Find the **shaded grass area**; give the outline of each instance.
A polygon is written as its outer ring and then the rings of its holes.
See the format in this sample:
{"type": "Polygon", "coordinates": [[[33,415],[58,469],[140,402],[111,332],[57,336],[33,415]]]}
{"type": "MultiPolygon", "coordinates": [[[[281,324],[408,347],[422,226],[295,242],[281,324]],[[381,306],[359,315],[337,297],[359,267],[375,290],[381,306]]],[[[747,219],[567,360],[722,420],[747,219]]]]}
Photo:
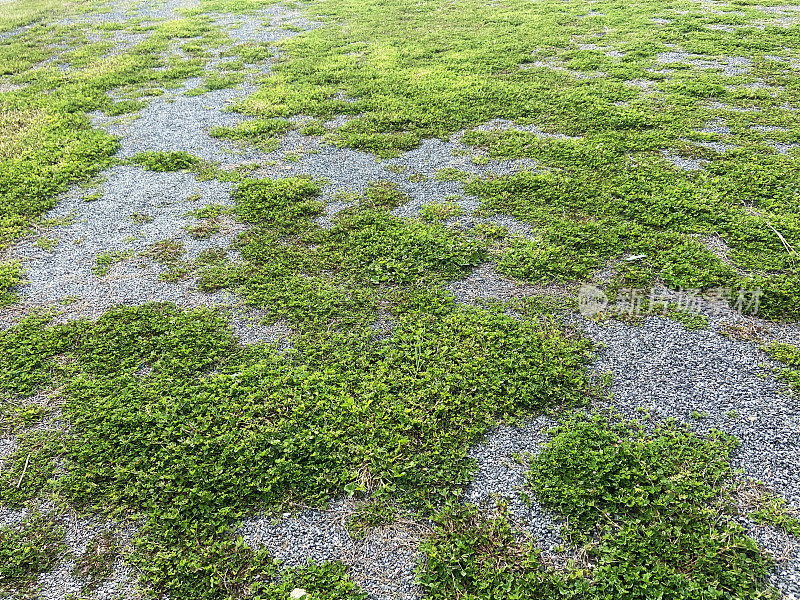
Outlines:
{"type": "Polygon", "coordinates": [[[540,503],[566,519],[565,532],[573,550],[582,549],[584,558],[557,567],[539,551],[513,535],[506,515],[491,517],[472,507],[452,507],[437,515],[438,531],[426,545],[428,564],[421,579],[431,598],[657,598],[778,598],[777,594],[764,587],[763,579],[772,562],[731,518],[738,513],[729,489],[733,473],[728,461],[731,441],[720,437],[701,438],[673,424],[647,432],[636,422],[612,422],[602,416],[577,416],[565,420],[539,454],[531,459],[529,484],[540,503]]]}

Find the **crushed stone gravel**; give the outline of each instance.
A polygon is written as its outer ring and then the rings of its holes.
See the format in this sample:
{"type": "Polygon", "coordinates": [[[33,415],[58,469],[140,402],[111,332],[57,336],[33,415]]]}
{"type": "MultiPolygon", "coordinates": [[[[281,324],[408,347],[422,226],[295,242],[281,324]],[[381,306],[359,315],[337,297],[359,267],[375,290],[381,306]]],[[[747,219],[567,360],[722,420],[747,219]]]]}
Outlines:
{"type": "MultiPolygon", "coordinates": [[[[661,317],[648,317],[640,327],[620,323],[598,324],[586,321],[581,328],[600,348],[590,369],[598,375],[609,373],[613,376],[611,405],[627,418],[665,420],[670,418],[688,424],[701,435],[717,429],[737,438],[741,444],[732,454],[732,466],[742,471],[740,479],[762,481],[794,506],[800,506],[800,478],[797,473],[800,462],[800,398],[790,393],[785,384],[774,379],[774,369],[779,367],[754,342],[730,340],[720,334],[719,327],[724,321],[711,322],[709,329],[690,331],[677,322],[661,317]]],[[[782,557],[768,579],[788,598],[800,598],[800,544],[788,551],[779,534],[768,535],[751,523],[748,528],[774,557],[782,557]]],[[[775,335],[796,339],[797,331],[789,330],[775,335]]]]}
{"type": "Polygon", "coordinates": [[[420,540],[427,530],[425,524],[400,518],[396,524],[368,529],[360,535],[348,531],[347,522],[356,507],[352,501],[340,500],[333,503],[325,510],[306,509],[298,512],[262,516],[246,521],[238,532],[252,546],[267,548],[273,556],[287,566],[302,566],[309,562],[337,561],[348,566],[350,578],[360,584],[373,600],[419,600],[423,596],[415,583],[417,566],[421,558],[419,547],[420,540]]]}

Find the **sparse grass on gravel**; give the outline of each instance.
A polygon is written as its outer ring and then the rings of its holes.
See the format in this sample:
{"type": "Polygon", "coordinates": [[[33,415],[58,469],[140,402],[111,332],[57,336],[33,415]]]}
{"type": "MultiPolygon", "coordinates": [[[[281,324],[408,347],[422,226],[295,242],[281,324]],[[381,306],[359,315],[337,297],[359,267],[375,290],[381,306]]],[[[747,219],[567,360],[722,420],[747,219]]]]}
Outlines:
{"type": "MultiPolygon", "coordinates": [[[[231,337],[226,313],[156,304],[111,309],[96,320],[53,324],[51,313],[35,311],[0,333],[0,426],[18,445],[0,471],[0,505],[18,507],[43,498],[101,514],[143,519],[129,557],[150,594],[175,598],[281,598],[297,587],[329,600],[365,598],[339,563],[283,569],[263,550],[250,548],[234,534],[242,520],[264,510],[325,503],[343,494],[370,498],[351,526],[368,527],[391,521],[395,507],[411,507],[433,516],[439,528],[427,544],[421,582],[431,598],[768,598],[763,578],[771,562],[731,519],[729,439],[696,436],[673,424],[650,430],[597,417],[566,419],[531,467],[530,488],[544,506],[567,519],[572,550],[590,559],[559,568],[516,536],[507,520],[456,503],[475,468],[466,453],[493,426],[539,412],[584,403],[594,394],[586,373],[589,343],[556,318],[572,305],[538,298],[474,307],[457,304],[445,287],[491,257],[501,273],[534,283],[585,281],[607,266],[613,270],[609,291],[662,283],[672,288],[749,290],[763,288],[760,316],[775,320],[800,319],[798,165],[797,78],[789,63],[773,58],[798,46],[798,25],[758,27],[765,1],[738,2],[715,11],[688,1],[599,2],[439,0],[328,0],[298,3],[320,27],[280,42],[280,54],[258,91],[234,107],[254,119],[208,130],[211,136],[271,152],[299,114],[313,117],[298,129],[335,145],[390,157],[457,132],[476,165],[502,159],[533,158],[539,170],[481,178],[448,167],[436,179],[455,181],[480,201],[479,216],[507,215],[531,226],[533,238],[514,237],[501,226],[448,227],[462,209],[446,197],[422,210],[419,218],[404,218],[390,212],[412,200],[397,184],[374,180],[323,228],[323,178],[253,179],[251,166],[228,171],[185,152],[143,151],[128,161],[145,169],[234,182],[233,207],[210,205],[192,212],[195,238],[209,237],[223,215],[247,225],[232,247],[205,249],[192,261],[179,240],[161,240],[143,255],[163,265],[167,282],[197,276],[200,291],[232,290],[271,325],[279,321],[292,331],[290,345],[241,346],[231,337]],[[25,404],[35,394],[49,396],[65,427],[38,427],[55,409],[25,404]],[[512,129],[474,129],[494,119],[515,121],[512,129]],[[733,56],[748,68],[732,73],[726,62],[733,56]],[[352,117],[339,127],[322,124],[340,115],[352,117]],[[722,119],[729,133],[703,129],[722,119]],[[722,240],[724,252],[705,243],[711,236],[722,240]],[[708,25],[737,27],[734,35],[708,25]],[[704,169],[681,171],[687,161],[704,169]]],[[[192,77],[204,78],[194,95],[239,84],[244,64],[270,59],[273,44],[234,43],[209,14],[250,13],[268,5],[260,0],[206,0],[175,18],[93,24],[47,22],[53,1],[4,3],[0,31],[37,22],[0,43],[0,253],[28,233],[70,185],[90,180],[117,161],[118,139],[90,126],[89,112],[127,118],[192,77]],[[212,48],[235,60],[225,70],[208,69],[212,48]],[[136,35],[130,47],[120,49],[111,37],[136,35]]],[[[20,530],[0,530],[0,586],[28,587],[61,555],[63,532],[45,517],[31,517],[20,530]]],[[[77,565],[80,576],[102,580],[117,549],[100,537],[77,565]]],[[[4,258],[0,265],[0,306],[15,302],[22,267],[4,258]]],[[[796,533],[796,522],[777,497],[752,516],[796,533]]],[[[797,348],[776,345],[767,351],[788,365],[782,376],[797,388],[797,348]]],[[[99,253],[94,274],[103,276],[133,252],[99,253]]],[[[703,327],[703,319],[678,315],[688,327],[703,327]]],[[[407,180],[423,184],[426,175],[409,171],[407,180]]],[[[69,14],[94,5],[72,2],[69,14]]]]}
{"type": "Polygon", "coordinates": [[[777,360],[785,364],[787,368],[780,370],[780,377],[786,381],[796,393],[800,393],[800,348],[786,344],[780,344],[776,343],[771,345],[766,348],[767,353],[777,360]]]}
{"type": "Polygon", "coordinates": [[[504,513],[489,518],[480,510],[462,506],[449,507],[437,516],[438,531],[426,545],[427,566],[422,572],[422,581],[431,598],[588,598],[778,598],[761,583],[772,562],[732,519],[737,511],[728,489],[733,473],[728,461],[732,440],[714,436],[703,439],[673,424],[648,432],[636,422],[612,422],[603,417],[579,415],[565,420],[538,456],[532,457],[529,484],[540,503],[566,519],[565,532],[574,556],[582,558],[557,567],[532,546],[514,536],[504,513]]]}
{"type": "Polygon", "coordinates": [[[39,574],[49,571],[56,563],[60,554],[64,549],[63,539],[65,531],[49,517],[38,514],[32,514],[25,519],[18,528],[8,527],[0,528],[0,591],[9,592],[13,590],[27,591],[31,588],[39,574]]]}
{"type": "MultiPolygon", "coordinates": [[[[86,181],[112,164],[119,142],[106,132],[91,127],[87,113],[99,110],[108,115],[134,113],[146,105],[146,99],[164,92],[159,87],[173,87],[188,78],[202,73],[205,59],[201,57],[182,59],[168,51],[176,41],[193,39],[205,47],[217,47],[228,38],[204,16],[191,19],[179,19],[141,27],[136,20],[104,27],[87,24],[53,24],[45,21],[0,41],[0,195],[4,207],[0,219],[0,252],[29,231],[32,222],[56,203],[57,195],[71,184],[86,181]],[[127,50],[110,52],[116,45],[106,40],[114,31],[149,34],[127,50]],[[90,34],[100,35],[100,40],[90,41],[90,34]]],[[[53,2],[38,0],[27,2],[17,1],[3,5],[4,16],[0,18],[0,31],[35,21],[52,13],[53,2]]],[[[169,170],[199,167],[198,159],[185,153],[155,153],[135,157],[148,169],[169,170]]],[[[8,276],[9,264],[0,260],[0,302],[18,280],[8,276]]],[[[70,9],[57,11],[61,18],[94,6],[94,2],[70,3],[70,9]]]]}
{"type": "Polygon", "coordinates": [[[94,587],[112,574],[115,561],[119,555],[120,547],[112,532],[105,532],[96,536],[89,541],[84,552],[77,558],[72,574],[87,581],[90,588],[94,587]]]}
{"type": "MultiPolygon", "coordinates": [[[[644,258],[632,264],[619,263],[613,287],[648,287],[659,279],[672,288],[728,288],[734,304],[741,290],[762,289],[760,314],[768,319],[800,319],[798,252],[800,245],[796,156],[771,149],[758,125],[784,126],[786,141],[799,139],[792,105],[797,99],[797,82],[791,67],[769,57],[794,44],[797,26],[757,28],[750,23],[763,18],[756,2],[714,12],[686,2],[645,2],[634,6],[600,2],[589,6],[582,3],[506,1],[489,5],[477,0],[457,3],[398,1],[393,3],[334,0],[310,8],[329,24],[282,43],[283,55],[258,93],[241,101],[241,112],[275,119],[302,113],[323,119],[342,113],[354,117],[327,136],[336,143],[390,157],[417,146],[424,137],[442,137],[499,118],[536,125],[545,132],[574,137],[546,137],[526,131],[467,131],[463,141],[487,152],[491,158],[534,158],[544,171],[473,182],[468,189],[482,199],[484,212],[506,214],[535,225],[537,240],[514,244],[501,259],[501,271],[527,280],[585,279],[608,261],[643,254],[644,258]],[[720,140],[720,134],[701,132],[707,121],[724,119],[732,133],[724,140],[737,146],[723,154],[698,144],[720,140]],[[703,172],[684,172],[667,160],[661,151],[712,161],[703,172]],[[740,276],[700,241],[714,233],[730,247],[729,260],[746,273],[740,276]],[[743,58],[753,67],[733,76],[724,67],[728,57],[743,58]],[[677,47],[688,55],[663,66],[658,58],[677,47]],[[711,100],[760,112],[733,112],[709,108],[711,100]],[[705,27],[722,23],[737,24],[736,36],[705,27]],[[762,79],[770,86],[769,92],[750,91],[743,85],[762,79]],[[648,80],[657,91],[648,95],[630,83],[648,80]],[[656,27],[651,19],[666,14],[669,22],[656,27]],[[690,68],[699,57],[713,68],[690,68]]],[[[216,2],[209,5],[244,7],[241,3],[216,2]]]]}

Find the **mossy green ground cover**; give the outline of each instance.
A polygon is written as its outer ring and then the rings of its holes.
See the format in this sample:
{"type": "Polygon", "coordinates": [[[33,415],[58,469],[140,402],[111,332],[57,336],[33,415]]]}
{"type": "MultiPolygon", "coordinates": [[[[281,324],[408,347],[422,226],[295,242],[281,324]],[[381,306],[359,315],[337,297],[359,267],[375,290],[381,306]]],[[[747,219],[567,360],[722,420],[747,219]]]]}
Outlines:
{"type": "Polygon", "coordinates": [[[669,597],[770,598],[773,593],[762,589],[761,580],[771,564],[740,526],[729,520],[738,511],[725,487],[733,474],[727,460],[731,441],[719,438],[702,439],[672,424],[648,433],[639,423],[609,421],[606,417],[580,415],[566,419],[538,456],[532,458],[529,483],[541,503],[568,520],[565,528],[574,544],[585,544],[586,557],[558,569],[542,560],[540,552],[515,538],[503,513],[492,519],[463,506],[439,514],[437,532],[427,544],[429,566],[422,579],[432,598],[638,598],[669,597]]]}
{"type": "Polygon", "coordinates": [[[310,8],[329,18],[332,24],[284,42],[282,59],[259,92],[241,102],[240,111],[264,117],[353,115],[352,120],[328,134],[334,143],[390,156],[417,146],[424,137],[442,137],[499,118],[574,138],[542,137],[538,133],[468,131],[463,140],[497,158],[535,158],[543,172],[470,182],[468,190],[480,196],[484,212],[510,215],[535,226],[539,239],[514,243],[500,261],[501,271],[526,280],[579,280],[625,255],[646,255],[639,263],[619,266],[616,287],[645,287],[660,279],[670,287],[764,289],[760,313],[770,319],[798,319],[798,248],[800,244],[796,153],[780,154],[768,139],[797,142],[797,80],[792,62],[798,27],[759,26],[764,17],[758,2],[723,5],[711,11],[683,2],[624,4],[564,2],[438,3],[395,2],[369,8],[362,2],[341,1],[310,8]],[[665,149],[687,158],[712,160],[704,171],[685,173],[661,154],[665,149]],[[701,238],[719,235],[729,247],[729,266],[704,246],[701,238]],[[724,119],[729,134],[702,131],[706,123],[724,119]],[[722,141],[736,146],[725,153],[695,143],[722,141]],[[724,66],[732,59],[745,59],[753,68],[732,71],[724,66]],[[686,54],[661,65],[659,56],[677,49],[686,54]],[[630,82],[649,81],[656,90],[647,94],[630,82]],[[732,33],[707,26],[735,26],[732,33]],[[671,22],[661,25],[652,23],[659,16],[671,22]],[[770,134],[753,126],[774,128],[770,134]]]}
{"type": "MultiPolygon", "coordinates": [[[[767,598],[762,578],[770,563],[731,518],[729,440],[699,438],[673,426],[651,432],[602,420],[568,419],[532,466],[531,492],[556,513],[569,518],[569,533],[594,563],[555,571],[513,536],[507,523],[454,504],[474,470],[466,451],[496,423],[585,402],[593,395],[585,373],[589,344],[531,301],[511,317],[504,305],[458,306],[444,286],[491,257],[500,271],[529,282],[582,281],[610,263],[615,269],[614,287],[763,288],[762,317],[795,320],[800,316],[797,150],[782,154],[769,143],[797,143],[797,80],[792,68],[799,28],[770,25],[758,1],[708,8],[684,2],[526,2],[330,0],[298,3],[323,25],[282,43],[280,58],[259,90],[236,108],[258,118],[236,127],[211,129],[210,135],[271,150],[299,113],[316,118],[303,130],[338,145],[389,157],[464,129],[467,146],[494,158],[533,158],[541,170],[487,179],[451,172],[481,201],[483,214],[505,214],[532,225],[536,239],[512,238],[498,248],[495,229],[454,230],[442,221],[459,213],[452,203],[433,205],[415,220],[390,213],[409,199],[393,185],[376,181],[325,229],[318,224],[325,181],[302,177],[237,180],[233,208],[208,207],[197,218],[235,217],[250,228],[235,241],[235,260],[223,248],[185,262],[182,248],[166,239],[149,252],[177,280],[195,271],[202,291],[232,290],[272,322],[285,321],[295,333],[288,351],[269,345],[242,347],[231,337],[225,313],[155,304],[111,310],[97,321],[54,325],[47,312],[35,313],[0,334],[0,391],[3,430],[17,436],[19,446],[1,473],[0,504],[13,507],[44,497],[73,508],[145,521],[130,556],[149,592],[177,598],[284,598],[297,586],[330,599],[364,597],[338,564],[282,571],[264,551],[248,548],[234,533],[244,517],[296,503],[320,505],[344,493],[390,501],[432,515],[441,527],[428,543],[421,581],[432,598],[612,597],[767,598]],[[31,428],[54,410],[25,404],[36,392],[50,395],[68,426],[63,432],[31,428]],[[497,117],[569,137],[472,129],[497,117]],[[661,151],[708,161],[700,171],[680,171],[661,151]],[[702,242],[714,234],[729,248],[725,261],[702,242]],[[733,73],[723,67],[731,57],[746,57],[750,71],[733,73]],[[676,47],[690,54],[666,65],[657,58],[676,47]],[[723,119],[730,133],[701,132],[707,122],[723,119]],[[341,114],[354,117],[342,126],[325,128],[323,120],[341,114]],[[723,153],[694,142],[722,142],[737,146],[723,153]],[[393,323],[389,333],[372,328],[381,317],[393,323]],[[651,81],[651,93],[629,82],[651,81]]],[[[90,126],[89,111],[126,116],[188,77],[205,75],[204,91],[237,84],[239,72],[204,73],[208,50],[231,42],[208,13],[253,11],[267,4],[256,0],[209,0],[169,21],[55,25],[43,19],[53,4],[18,2],[0,22],[1,30],[38,23],[0,42],[0,252],[27,233],[69,185],[90,179],[115,162],[118,140],[90,126]],[[113,33],[146,34],[127,49],[115,49],[113,33]]],[[[18,532],[0,533],[0,555],[15,557],[0,575],[0,585],[23,589],[52,565],[63,533],[50,522],[33,518],[18,532]]],[[[200,177],[223,177],[222,172],[186,153],[152,152],[134,156],[133,163],[154,171],[192,170],[200,177]]],[[[14,302],[20,266],[0,261],[0,304],[14,302]]],[[[263,61],[271,54],[265,45],[232,46],[243,63],[263,61]]],[[[791,382],[797,362],[793,349],[775,348],[791,382]]],[[[97,269],[109,269],[121,255],[98,256],[97,269]]]]}

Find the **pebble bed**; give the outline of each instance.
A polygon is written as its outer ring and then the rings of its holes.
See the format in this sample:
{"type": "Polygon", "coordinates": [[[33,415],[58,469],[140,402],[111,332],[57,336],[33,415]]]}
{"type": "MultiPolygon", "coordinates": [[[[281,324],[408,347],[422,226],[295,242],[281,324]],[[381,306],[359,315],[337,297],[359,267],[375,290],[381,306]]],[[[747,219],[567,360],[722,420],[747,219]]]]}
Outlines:
{"type": "Polygon", "coordinates": [[[419,588],[415,585],[416,569],[421,559],[419,544],[422,536],[428,531],[425,524],[402,520],[391,526],[371,528],[359,535],[348,530],[347,523],[355,508],[355,502],[337,501],[324,510],[305,509],[297,512],[263,516],[246,521],[238,532],[249,545],[267,548],[272,556],[290,566],[302,566],[309,562],[336,561],[348,566],[350,576],[374,599],[416,600],[422,597],[419,588]]]}

